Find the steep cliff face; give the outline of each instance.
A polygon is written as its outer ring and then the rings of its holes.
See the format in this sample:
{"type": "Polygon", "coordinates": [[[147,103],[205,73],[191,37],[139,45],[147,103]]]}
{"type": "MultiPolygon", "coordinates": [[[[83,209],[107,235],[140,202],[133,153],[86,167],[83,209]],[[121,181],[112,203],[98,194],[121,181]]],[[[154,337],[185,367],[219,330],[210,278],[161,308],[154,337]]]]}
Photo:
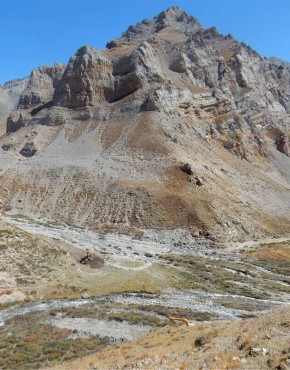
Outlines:
{"type": "Polygon", "coordinates": [[[62,76],[65,66],[57,64],[52,67],[43,66],[32,72],[26,87],[20,96],[18,105],[18,109],[28,109],[41,104],[47,102],[52,99],[54,91],[59,81],[62,76]]]}
{"type": "Polygon", "coordinates": [[[77,224],[97,228],[106,225],[118,230],[133,227],[189,227],[219,238],[244,238],[258,234],[286,232],[289,220],[290,198],[289,188],[290,72],[289,63],[262,57],[245,44],[237,41],[231,35],[221,36],[215,28],[205,29],[193,17],[174,6],[151,20],[145,20],[129,28],[120,38],[109,42],[106,49],[99,51],[87,46],[80,48],[66,66],[42,67],[33,72],[25,89],[21,94],[17,110],[7,121],[7,133],[14,132],[3,139],[2,183],[6,190],[7,204],[17,212],[67,220],[77,224]],[[26,148],[33,148],[33,157],[24,160],[23,165],[13,165],[15,159],[27,152],[26,148]],[[182,172],[184,162],[190,167],[191,173],[182,172]]]}
{"type": "Polygon", "coordinates": [[[88,46],[84,46],[78,50],[75,56],[71,58],[58,87],[56,89],[54,95],[54,104],[71,108],[84,107],[102,102],[104,99],[107,91],[110,87],[111,77],[109,72],[111,63],[102,55],[102,53],[88,46]]]}

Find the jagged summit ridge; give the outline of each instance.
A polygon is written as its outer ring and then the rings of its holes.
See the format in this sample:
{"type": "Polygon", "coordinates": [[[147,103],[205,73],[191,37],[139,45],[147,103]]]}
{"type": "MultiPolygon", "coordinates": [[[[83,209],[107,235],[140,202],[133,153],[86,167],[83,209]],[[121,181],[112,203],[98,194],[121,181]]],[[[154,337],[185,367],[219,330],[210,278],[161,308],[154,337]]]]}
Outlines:
{"type": "MultiPolygon", "coordinates": [[[[152,36],[167,27],[170,27],[175,30],[181,32],[193,33],[202,27],[198,20],[179,8],[180,7],[171,7],[166,10],[162,12],[151,20],[145,19],[141,22],[135,25],[131,25],[122,35],[121,39],[146,39],[152,36]]],[[[110,41],[107,45],[108,48],[115,43],[110,41]]]]}
{"type": "Polygon", "coordinates": [[[135,26],[130,26],[121,36],[131,38],[138,37],[143,37],[146,35],[153,34],[160,31],[164,28],[168,26],[172,27],[172,28],[181,32],[193,32],[202,27],[201,26],[197,19],[191,16],[186,12],[177,7],[172,7],[162,12],[157,16],[150,21],[146,19],[139,23],[135,26]]]}

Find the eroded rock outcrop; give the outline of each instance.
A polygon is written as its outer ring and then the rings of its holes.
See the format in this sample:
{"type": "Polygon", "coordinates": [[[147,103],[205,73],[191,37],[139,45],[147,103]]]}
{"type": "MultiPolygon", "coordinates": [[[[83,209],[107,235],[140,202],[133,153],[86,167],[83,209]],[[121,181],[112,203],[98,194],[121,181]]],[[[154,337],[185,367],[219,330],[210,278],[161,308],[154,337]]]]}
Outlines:
{"type": "Polygon", "coordinates": [[[64,71],[65,65],[57,64],[52,67],[43,66],[32,72],[31,76],[25,89],[20,96],[18,107],[20,109],[27,109],[47,102],[52,99],[54,90],[61,78],[64,71]]]}
{"type": "Polygon", "coordinates": [[[154,82],[159,83],[163,83],[164,79],[161,66],[157,56],[150,44],[146,42],[142,42],[139,47],[128,55],[125,56],[116,61],[113,66],[114,86],[113,91],[108,96],[108,101],[117,101],[139,89],[146,83],[154,82]]]}
{"type": "Polygon", "coordinates": [[[36,123],[43,125],[50,126],[55,126],[64,125],[67,121],[67,115],[65,111],[59,107],[53,107],[50,109],[44,109],[40,111],[40,113],[35,116],[31,121],[31,122],[35,124],[36,123]]]}
{"type": "Polygon", "coordinates": [[[181,107],[189,107],[192,101],[192,97],[189,90],[183,90],[169,86],[167,87],[158,87],[155,91],[151,92],[141,108],[148,111],[162,111],[168,113],[173,113],[174,108],[181,107]]]}
{"type": "Polygon", "coordinates": [[[86,107],[104,101],[107,94],[112,88],[111,66],[111,62],[105,58],[102,52],[96,50],[88,46],[84,46],[77,51],[76,55],[71,58],[60,82],[55,91],[53,100],[55,105],[58,105],[70,108],[86,107]]]}

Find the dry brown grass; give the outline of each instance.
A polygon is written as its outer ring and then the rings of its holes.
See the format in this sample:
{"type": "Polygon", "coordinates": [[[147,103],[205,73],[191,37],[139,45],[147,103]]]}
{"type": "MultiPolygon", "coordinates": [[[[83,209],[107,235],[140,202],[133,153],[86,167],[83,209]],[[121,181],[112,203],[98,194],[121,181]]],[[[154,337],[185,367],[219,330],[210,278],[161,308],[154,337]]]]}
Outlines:
{"type": "Polygon", "coordinates": [[[149,151],[152,151],[156,153],[160,153],[162,155],[169,154],[169,149],[166,145],[166,137],[164,132],[161,127],[155,124],[151,112],[144,112],[141,117],[138,124],[130,136],[127,142],[128,147],[149,151]]]}
{"type": "Polygon", "coordinates": [[[105,56],[110,59],[122,57],[123,56],[130,53],[130,52],[136,48],[137,44],[136,44],[131,41],[131,44],[129,45],[123,45],[120,47],[115,48],[111,49],[105,49],[102,51],[105,56]]]}
{"type": "Polygon", "coordinates": [[[282,133],[282,130],[279,128],[274,128],[272,129],[267,131],[265,135],[269,138],[273,140],[276,140],[278,136],[282,133]]]}
{"type": "Polygon", "coordinates": [[[169,41],[173,44],[178,43],[180,43],[186,41],[187,38],[186,35],[174,29],[170,26],[167,26],[157,33],[158,37],[164,40],[169,41]]]}
{"type": "Polygon", "coordinates": [[[134,224],[137,226],[145,225],[148,227],[167,227],[171,228],[178,227],[189,227],[194,229],[201,230],[205,227],[211,227],[214,223],[214,217],[210,203],[212,196],[202,187],[194,187],[189,181],[189,176],[185,173],[177,165],[168,167],[163,174],[164,179],[163,183],[159,183],[152,181],[141,182],[129,180],[118,181],[118,184],[125,189],[133,189],[138,192],[139,202],[142,206],[141,224],[134,224]],[[145,195],[141,198],[141,194],[145,195]]]}
{"type": "Polygon", "coordinates": [[[103,150],[107,150],[120,138],[122,134],[126,129],[128,125],[127,121],[121,121],[117,123],[113,123],[112,125],[106,127],[102,134],[101,139],[103,150]]]}
{"type": "Polygon", "coordinates": [[[225,60],[225,61],[229,61],[232,57],[234,53],[233,52],[233,51],[225,47],[223,47],[222,49],[221,47],[220,53],[225,60]]]}
{"type": "Polygon", "coordinates": [[[236,352],[232,352],[230,353],[224,354],[219,358],[217,360],[214,369],[237,369],[242,368],[242,366],[241,362],[237,360],[233,360],[233,358],[238,357],[237,353],[236,352]]]}
{"type": "Polygon", "coordinates": [[[252,251],[247,251],[246,255],[252,258],[263,259],[274,259],[288,261],[289,261],[290,264],[290,244],[286,243],[273,243],[269,244],[265,244],[252,251]]]}
{"type": "Polygon", "coordinates": [[[68,139],[69,142],[72,142],[76,140],[82,136],[87,130],[90,125],[90,122],[88,121],[85,121],[81,122],[77,125],[71,129],[66,132],[68,139]]]}

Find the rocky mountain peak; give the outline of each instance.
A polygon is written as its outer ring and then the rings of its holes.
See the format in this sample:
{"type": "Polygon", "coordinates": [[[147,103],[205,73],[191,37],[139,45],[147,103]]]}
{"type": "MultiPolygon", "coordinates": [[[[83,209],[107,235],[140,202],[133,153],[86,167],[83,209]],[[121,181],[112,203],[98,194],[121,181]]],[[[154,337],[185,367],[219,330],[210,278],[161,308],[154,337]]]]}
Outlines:
{"type": "Polygon", "coordinates": [[[187,31],[191,32],[197,29],[202,27],[198,20],[186,12],[182,10],[178,7],[171,7],[166,10],[160,13],[156,18],[156,25],[157,30],[165,27],[170,26],[175,29],[183,32],[187,31]]]}
{"type": "Polygon", "coordinates": [[[184,32],[194,33],[198,29],[202,28],[201,24],[199,23],[197,19],[191,16],[186,12],[177,7],[171,7],[166,10],[162,12],[151,20],[145,19],[135,25],[131,25],[122,35],[122,38],[129,39],[140,39],[148,37],[160,31],[166,27],[170,27],[177,31],[184,32]]]}
{"type": "MultiPolygon", "coordinates": [[[[283,210],[285,196],[278,191],[286,184],[285,192],[289,192],[290,122],[290,63],[262,57],[248,46],[230,36],[221,36],[215,28],[206,29],[193,17],[175,6],[162,12],[151,20],[144,20],[134,26],[130,26],[121,38],[111,41],[105,50],[97,50],[89,46],[83,46],[70,59],[67,66],[41,67],[34,71],[18,95],[18,111],[8,107],[14,87],[9,94],[5,86],[0,87],[0,110],[12,115],[2,120],[3,143],[7,158],[10,153],[33,157],[28,160],[46,163],[57,154],[74,167],[74,176],[67,186],[66,168],[62,174],[63,159],[56,164],[63,194],[73,194],[79,201],[72,203],[72,196],[68,200],[68,208],[73,221],[92,226],[110,222],[114,224],[148,227],[192,227],[228,236],[254,233],[253,213],[257,212],[255,220],[257,231],[267,227],[269,220],[280,229],[280,220],[289,219],[289,201],[283,210]],[[268,198],[259,198],[255,189],[267,188],[276,203],[261,215],[255,210],[268,208],[268,198]],[[181,163],[189,163],[192,174],[182,171],[181,163]],[[252,188],[241,189],[245,182],[252,183],[252,188]],[[240,177],[243,170],[243,183],[235,180],[240,177]],[[257,163],[264,169],[258,174],[257,163]],[[236,211],[231,214],[233,204],[237,205],[236,211]],[[84,166],[89,170],[86,178],[84,166]],[[273,209],[277,210],[277,216],[273,216],[273,209]],[[271,178],[263,173],[272,173],[271,178]],[[283,180],[277,184],[275,178],[283,180]]],[[[48,207],[53,210],[52,218],[66,216],[66,207],[55,207],[55,197],[46,197],[44,207],[36,212],[45,217],[48,207]]],[[[32,178],[30,173],[20,198],[28,197],[27,208],[32,204],[29,192],[25,193],[32,178]]],[[[10,196],[11,204],[18,208],[19,190],[10,196]]],[[[6,188],[18,190],[5,174],[6,188]]]]}

